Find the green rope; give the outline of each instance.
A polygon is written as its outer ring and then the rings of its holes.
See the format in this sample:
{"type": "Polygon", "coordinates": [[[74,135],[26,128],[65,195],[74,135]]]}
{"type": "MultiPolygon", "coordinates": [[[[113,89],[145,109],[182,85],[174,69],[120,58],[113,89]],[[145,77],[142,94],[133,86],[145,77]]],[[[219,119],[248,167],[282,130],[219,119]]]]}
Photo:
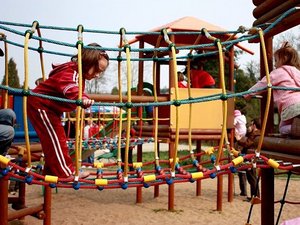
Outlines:
{"type": "MultiPolygon", "coordinates": [[[[267,89],[267,85],[266,87],[259,88],[254,90],[250,90],[242,92],[236,93],[226,94],[226,96],[222,95],[222,93],[218,94],[210,95],[206,96],[196,97],[185,99],[160,102],[146,102],[140,103],[126,102],[122,103],[118,102],[119,103],[94,102],[94,106],[114,106],[122,108],[128,108],[148,106],[168,106],[172,105],[176,106],[179,102],[181,105],[193,103],[198,103],[211,101],[229,99],[231,98],[242,97],[245,95],[263,91],[267,89]]],[[[72,100],[58,97],[35,93],[30,90],[26,91],[25,93],[23,89],[14,88],[3,85],[0,85],[0,89],[7,90],[9,94],[18,95],[25,96],[23,95],[30,96],[34,96],[55,101],[74,104],[78,105],[82,105],[82,102],[77,100],[72,100]]],[[[296,91],[300,91],[300,88],[295,88],[277,87],[273,86],[270,88],[274,89],[291,90],[296,91]]]]}
{"type": "MultiPolygon", "coordinates": [[[[20,36],[24,36],[24,32],[13,29],[7,26],[28,27],[32,27],[32,24],[13,23],[13,22],[0,21],[0,29],[13,33],[20,36]]],[[[226,52],[233,45],[245,41],[247,41],[258,38],[257,34],[253,35],[244,35],[235,39],[229,41],[225,41],[221,43],[224,47],[226,52]]],[[[32,34],[32,39],[49,43],[72,48],[76,48],[76,46],[72,43],[63,42],[46,38],[39,37],[32,34]]],[[[284,13],[271,24],[268,25],[264,31],[265,34],[270,31],[274,27],[281,22],[284,18],[293,13],[298,9],[292,8],[284,13]]],[[[163,52],[168,52],[170,47],[148,48],[143,48],[143,49],[131,47],[131,52],[156,52],[154,51],[163,52]]],[[[176,49],[180,51],[181,50],[186,50],[203,48],[215,46],[213,42],[208,44],[204,44],[184,46],[177,46],[176,49]]],[[[74,28],[51,26],[44,26],[39,24],[39,29],[47,29],[68,31],[72,31],[76,32],[78,27],[74,28]]],[[[167,32],[171,35],[199,35],[202,33],[200,29],[199,31],[167,32]]],[[[239,29],[236,31],[222,31],[210,32],[210,34],[215,35],[244,33],[244,30],[239,29]]],[[[85,29],[85,32],[93,33],[112,34],[119,34],[119,31],[109,31],[89,29],[85,29]]],[[[129,35],[160,35],[161,32],[125,32],[129,35]]],[[[73,54],[68,54],[64,52],[57,52],[44,49],[42,51],[45,53],[71,57],[73,54]]],[[[196,54],[191,58],[206,57],[212,55],[216,55],[217,51],[212,52],[196,54]]],[[[0,38],[1,40],[10,44],[16,46],[23,48],[23,44],[16,43],[10,40],[6,37],[7,38],[0,38]]],[[[131,61],[153,61],[153,58],[132,58],[131,61]]],[[[123,49],[117,48],[101,48],[101,50],[119,52],[123,49]]],[[[169,61],[173,58],[164,57],[156,60],[163,61],[169,61]]],[[[38,48],[29,47],[30,50],[39,52],[42,50],[38,48]]],[[[187,55],[185,56],[179,56],[178,59],[187,59],[191,56],[187,55]]],[[[111,58],[111,60],[116,61],[120,60],[117,58],[111,58]]]]}

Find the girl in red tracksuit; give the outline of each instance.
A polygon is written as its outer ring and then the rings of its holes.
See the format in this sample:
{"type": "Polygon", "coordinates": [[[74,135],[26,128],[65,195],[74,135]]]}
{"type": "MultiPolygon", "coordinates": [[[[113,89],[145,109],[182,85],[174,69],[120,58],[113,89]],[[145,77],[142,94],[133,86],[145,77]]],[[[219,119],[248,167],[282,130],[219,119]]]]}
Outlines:
{"type": "MultiPolygon", "coordinates": [[[[61,122],[61,117],[64,112],[70,112],[76,109],[76,105],[74,104],[47,99],[33,96],[29,96],[27,102],[28,116],[40,140],[45,157],[44,173],[66,178],[74,175],[74,169],[67,145],[67,140],[65,132],[61,122]]],[[[32,92],[61,98],[74,100],[78,99],[79,88],[78,83],[79,76],[78,72],[77,55],[72,57],[72,61],[57,66],[53,66],[53,70],[51,71],[47,80],[39,84],[32,92]]],[[[90,80],[99,76],[104,72],[107,67],[109,62],[109,58],[105,51],[97,49],[96,48],[101,46],[95,43],[87,45],[91,48],[83,48],[82,53],[82,72],[83,76],[82,99],[84,107],[90,107],[94,102],[84,92],[84,86],[85,80],[90,80]]],[[[88,172],[82,172],[79,176],[81,178],[89,176],[88,172]]]]}

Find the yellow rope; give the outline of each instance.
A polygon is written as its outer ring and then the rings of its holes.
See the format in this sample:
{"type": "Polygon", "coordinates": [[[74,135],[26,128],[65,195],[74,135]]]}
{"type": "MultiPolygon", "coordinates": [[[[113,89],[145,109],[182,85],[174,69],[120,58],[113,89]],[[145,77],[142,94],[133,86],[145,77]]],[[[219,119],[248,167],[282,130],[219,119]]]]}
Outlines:
{"type": "MultiPolygon", "coordinates": [[[[210,35],[206,29],[203,29],[204,34],[205,34],[208,39],[213,41],[216,42],[218,48],[219,62],[220,79],[220,83],[223,95],[226,96],[225,80],[224,65],[224,59],[223,55],[222,46],[220,40],[210,35]]],[[[223,120],[222,127],[222,131],[220,140],[219,145],[217,157],[215,164],[215,166],[218,166],[221,158],[222,157],[224,140],[226,136],[227,128],[226,130],[227,122],[227,100],[223,100],[222,103],[223,120]]]]}
{"type": "Polygon", "coordinates": [[[82,149],[81,151],[82,147],[83,133],[83,129],[85,125],[85,109],[83,108],[81,108],[81,112],[80,127],[81,128],[80,131],[81,131],[80,134],[79,149],[80,149],[78,157],[78,162],[81,163],[82,163],[82,149]]]}
{"type": "MultiPolygon", "coordinates": [[[[76,126],[75,139],[75,175],[78,176],[80,167],[81,166],[79,161],[81,148],[82,132],[82,128],[80,120],[81,120],[81,116],[82,110],[81,106],[77,106],[76,109],[76,123],[75,128],[76,126]]],[[[82,51],[82,45],[83,36],[82,38],[83,26],[79,24],[78,29],[78,46],[77,44],[78,52],[78,57],[77,61],[78,65],[78,72],[79,78],[78,83],[79,89],[78,96],[78,100],[82,100],[82,51]]]]}
{"type": "MultiPolygon", "coordinates": [[[[175,85],[175,99],[177,102],[179,98],[178,85],[177,64],[176,57],[176,51],[175,46],[169,39],[166,29],[163,29],[164,38],[166,42],[167,44],[168,42],[170,49],[171,47],[171,52],[173,67],[172,65],[173,71],[173,73],[175,77],[174,81],[175,85]]],[[[172,177],[176,176],[175,175],[175,170],[177,155],[179,139],[179,106],[176,106],[176,122],[175,141],[175,149],[174,153],[172,157],[172,163],[171,167],[172,177]]]]}
{"type": "MultiPolygon", "coordinates": [[[[121,167],[121,161],[122,163],[121,154],[121,139],[123,127],[123,122],[124,120],[122,110],[120,107],[119,114],[119,122],[118,139],[118,143],[117,160],[119,170],[121,167]]],[[[119,102],[121,103],[123,102],[122,95],[122,87],[121,70],[121,60],[119,60],[118,63],[118,83],[119,93],[119,102]]],[[[122,36],[121,34],[120,36],[120,46],[122,46],[123,45],[122,36]]],[[[118,57],[122,57],[121,56],[122,51],[119,51],[118,57]]]]}
{"type": "MultiPolygon", "coordinates": [[[[154,108],[154,116],[155,114],[154,123],[154,150],[155,162],[156,166],[159,166],[159,162],[158,145],[158,108],[156,105],[154,108]]],[[[153,63],[153,71],[152,69],[153,77],[153,88],[154,102],[157,102],[158,100],[157,95],[156,80],[156,76],[157,60],[154,60],[153,63]]],[[[158,37],[155,48],[158,48],[160,45],[162,39],[162,35],[160,34],[158,37]]],[[[158,51],[154,51],[153,58],[157,57],[158,51]]]]}
{"type": "Polygon", "coordinates": [[[272,85],[270,81],[270,77],[268,65],[266,49],[264,39],[263,32],[261,28],[260,29],[259,27],[258,32],[260,38],[262,53],[265,70],[266,76],[268,90],[267,88],[267,99],[265,108],[264,117],[262,122],[261,133],[259,140],[257,150],[255,150],[259,153],[261,149],[265,132],[267,120],[268,117],[271,100],[271,95],[272,91],[271,87],[272,85]]]}
{"type": "MultiPolygon", "coordinates": [[[[29,90],[28,85],[29,76],[28,55],[28,51],[29,39],[31,38],[32,32],[33,34],[36,30],[37,25],[38,27],[38,22],[36,21],[34,21],[30,32],[26,32],[24,46],[24,73],[25,71],[24,78],[24,90],[27,91],[29,90]]],[[[31,168],[31,157],[30,144],[28,128],[27,113],[27,97],[25,94],[23,97],[23,112],[24,130],[25,140],[27,151],[28,164],[27,165],[28,168],[31,168]]]]}
{"type": "MultiPolygon", "coordinates": [[[[222,156],[223,150],[224,139],[226,135],[227,131],[226,127],[227,125],[227,100],[223,100],[222,102],[223,118],[222,131],[221,138],[219,144],[218,154],[215,165],[218,166],[219,164],[219,162],[222,156]]],[[[224,75],[225,77],[224,68],[224,61],[222,49],[222,46],[219,39],[217,42],[217,44],[219,53],[220,71],[220,81],[222,89],[222,93],[225,97],[226,93],[225,82],[224,75]]]]}
{"type": "MultiPolygon", "coordinates": [[[[131,103],[131,83],[132,79],[131,68],[131,63],[130,50],[128,42],[125,36],[125,29],[121,29],[122,37],[125,48],[126,57],[127,73],[127,84],[128,102],[131,103]]],[[[128,107],[127,110],[127,121],[126,140],[125,149],[124,176],[125,181],[127,180],[128,176],[128,158],[130,139],[131,119],[131,107],[128,107]]]]}

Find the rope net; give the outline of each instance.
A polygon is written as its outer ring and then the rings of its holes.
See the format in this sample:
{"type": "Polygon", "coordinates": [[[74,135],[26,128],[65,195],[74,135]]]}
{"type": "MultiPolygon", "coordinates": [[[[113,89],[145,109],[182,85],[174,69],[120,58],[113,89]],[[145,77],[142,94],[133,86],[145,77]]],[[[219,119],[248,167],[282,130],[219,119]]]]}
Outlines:
{"type": "MultiPolygon", "coordinates": [[[[250,168],[260,168],[271,167],[282,170],[292,170],[296,165],[270,159],[260,154],[268,116],[272,89],[287,89],[282,87],[275,87],[270,83],[266,52],[263,35],[282,20],[287,14],[294,12],[290,10],[276,20],[265,29],[240,27],[237,31],[217,32],[209,32],[204,28],[198,32],[168,32],[166,28],[158,32],[128,32],[122,27],[119,32],[85,29],[80,24],[76,29],[60,27],[44,26],[35,21],[30,25],[0,21],[0,29],[6,31],[0,35],[0,40],[5,43],[6,66],[8,59],[8,44],[16,46],[24,49],[24,86],[20,89],[8,87],[8,79],[0,88],[4,94],[5,107],[7,107],[8,95],[23,95],[23,111],[25,146],[16,148],[27,158],[18,157],[14,160],[0,155],[0,164],[5,165],[1,169],[1,177],[7,176],[12,179],[30,184],[47,185],[54,187],[71,188],[107,189],[116,188],[145,187],[182,182],[193,182],[199,179],[213,178],[223,174],[232,173],[250,168]],[[119,92],[117,101],[96,101],[94,107],[113,107],[120,109],[108,116],[99,111],[98,117],[91,116],[87,118],[82,103],[82,92],[78,93],[78,100],[65,99],[34,93],[28,88],[29,76],[29,51],[38,52],[40,56],[42,79],[45,80],[44,53],[65,56],[72,56],[65,52],[59,52],[43,48],[44,43],[76,49],[78,54],[79,90],[82,86],[82,75],[81,54],[82,48],[90,48],[83,44],[85,33],[114,35],[119,37],[119,48],[102,47],[90,47],[115,53],[119,56],[110,59],[117,62],[118,72],[118,86],[119,92]],[[74,162],[76,170],[75,176],[68,178],[61,178],[43,173],[43,157],[42,150],[38,153],[31,151],[31,146],[28,128],[26,102],[29,95],[60,102],[76,104],[77,108],[74,117],[68,115],[63,122],[76,122],[76,137],[68,141],[70,152],[74,157],[74,162]],[[255,154],[242,155],[231,146],[227,136],[227,125],[228,103],[230,99],[257,92],[267,89],[267,105],[263,120],[261,136],[255,154]],[[232,93],[226,93],[224,65],[224,52],[241,42],[260,38],[268,85],[264,89],[232,93]],[[192,59],[208,57],[214,55],[218,56],[221,93],[202,96],[192,96],[191,88],[189,83],[187,89],[188,95],[187,99],[182,98],[177,83],[177,68],[178,62],[186,61],[188,78],[190,84],[190,69],[192,59]],[[193,139],[192,116],[193,107],[196,103],[209,102],[222,101],[222,123],[218,146],[212,147],[205,150],[193,149],[192,144],[193,139]],[[132,64],[135,60],[139,63],[147,61],[152,62],[153,92],[153,101],[134,101],[131,95],[133,75],[132,64]],[[170,81],[174,88],[174,99],[161,100],[156,86],[158,82],[157,68],[159,62],[167,62],[169,66],[170,81]],[[189,154],[183,157],[178,156],[180,133],[180,119],[185,116],[179,109],[185,105],[189,105],[188,139],[188,146],[189,154]],[[170,117],[159,118],[159,107],[173,106],[175,114],[174,137],[162,138],[159,127],[163,121],[170,125],[170,117]],[[99,149],[107,149],[111,152],[115,151],[116,162],[110,162],[82,163],[82,154],[86,151],[95,151],[99,149]],[[135,146],[139,147],[146,143],[153,143],[154,161],[129,163],[129,154],[135,146]],[[68,43],[42,37],[41,31],[48,29],[58,31],[77,32],[78,38],[75,43],[68,43]],[[134,48],[128,40],[128,35],[147,35],[156,37],[156,45],[151,48],[134,48]],[[85,120],[92,120],[102,127],[90,140],[83,140],[82,134],[83,126],[85,120]],[[175,146],[174,151],[169,151],[169,158],[162,160],[159,156],[158,144],[165,140],[174,141],[175,146]],[[136,137],[131,137],[130,133],[135,123],[143,127],[145,121],[151,122],[153,126],[146,136],[140,129],[136,137]],[[193,45],[176,45],[176,35],[190,35],[196,37],[193,45]],[[91,174],[87,179],[81,179],[78,175],[83,165],[93,167],[91,174]],[[126,85],[127,89],[126,100],[122,93],[122,68],[125,64],[126,72],[126,85]],[[148,106],[153,107],[153,118],[144,118],[140,109],[148,106]],[[24,37],[24,44],[17,43],[9,39],[10,34],[24,37]],[[30,28],[24,32],[11,28],[13,26],[30,28]],[[36,48],[29,44],[34,40],[38,41],[40,47],[36,48]],[[180,50],[188,51],[187,55],[177,55],[180,50]],[[208,52],[195,51],[198,49],[215,49],[208,52]],[[121,160],[121,149],[125,149],[125,158],[121,160]],[[134,58],[132,53],[138,53],[140,57],[134,58]],[[203,44],[199,44],[204,38],[208,41],[203,44]],[[202,156],[206,156],[206,160],[200,160],[202,156]],[[133,110],[137,111],[135,116],[133,110]],[[122,130],[126,132],[123,136],[122,130]],[[164,57],[159,57],[163,53],[164,57]],[[153,57],[143,57],[149,55],[153,57]]],[[[8,77],[7,68],[4,76],[8,77]]],[[[142,89],[138,88],[139,95],[142,89]]]]}

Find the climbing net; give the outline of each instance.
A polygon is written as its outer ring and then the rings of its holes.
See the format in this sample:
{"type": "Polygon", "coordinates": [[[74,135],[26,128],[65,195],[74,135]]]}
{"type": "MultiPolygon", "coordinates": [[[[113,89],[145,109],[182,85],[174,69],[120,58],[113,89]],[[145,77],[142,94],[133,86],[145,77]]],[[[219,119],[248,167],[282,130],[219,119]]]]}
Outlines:
{"type": "MultiPolygon", "coordinates": [[[[7,54],[8,44],[24,48],[25,77],[23,89],[10,88],[8,84],[0,86],[5,93],[5,101],[7,105],[8,94],[22,95],[24,105],[23,112],[27,157],[26,163],[21,160],[14,160],[0,155],[0,162],[6,167],[1,169],[1,176],[6,176],[30,184],[48,185],[52,187],[64,187],[99,189],[99,190],[117,188],[144,187],[181,182],[193,182],[198,179],[213,178],[220,175],[254,167],[271,167],[284,170],[292,170],[296,165],[275,161],[260,154],[271,100],[271,92],[273,88],[285,89],[281,87],[273,87],[270,81],[263,35],[281,21],[288,14],[293,12],[290,10],[277,19],[274,23],[263,30],[259,27],[248,29],[241,26],[237,31],[227,32],[209,32],[204,28],[198,32],[168,32],[165,28],[158,32],[146,32],[140,33],[128,32],[122,27],[119,32],[110,32],[98,30],[84,29],[81,24],[75,29],[69,28],[42,26],[35,20],[32,25],[24,24],[18,24],[0,21],[0,29],[25,37],[24,45],[11,41],[8,35],[1,33],[1,40],[5,43],[6,61],[7,65],[7,54]],[[117,118],[119,127],[117,139],[104,138],[82,141],[81,133],[84,119],[84,111],[82,107],[82,95],[80,91],[78,100],[70,100],[34,93],[28,88],[29,74],[28,70],[29,50],[36,51],[40,54],[43,78],[45,79],[43,60],[43,53],[72,56],[62,52],[56,52],[43,48],[42,43],[46,42],[77,49],[79,57],[83,48],[90,48],[83,44],[83,32],[100,33],[108,33],[120,36],[120,43],[118,48],[100,47],[96,49],[118,52],[118,57],[110,59],[118,62],[119,102],[96,102],[95,106],[113,106],[125,109],[127,115],[123,116],[121,109],[117,118]],[[74,149],[75,154],[76,176],[69,178],[61,178],[50,175],[42,175],[42,164],[33,164],[30,142],[28,132],[26,104],[28,95],[32,95],[51,100],[76,104],[76,139],[70,143],[70,148],[74,149]],[[267,89],[267,104],[262,124],[261,135],[255,154],[242,155],[231,147],[227,135],[227,103],[229,99],[238,97],[267,89]],[[222,121],[221,138],[217,147],[212,147],[204,151],[195,153],[192,147],[191,121],[189,125],[189,156],[178,158],[180,106],[187,104],[192,112],[192,105],[195,103],[222,100],[222,121]],[[247,91],[239,93],[226,93],[223,53],[231,48],[235,44],[257,38],[260,38],[268,85],[260,90],[247,91]],[[185,99],[180,99],[177,81],[177,60],[181,59],[186,60],[188,71],[188,85],[190,81],[190,65],[192,59],[216,54],[219,59],[219,65],[221,93],[202,97],[192,95],[188,87],[189,96],[185,99]],[[126,61],[127,81],[127,90],[131,90],[132,76],[131,61],[151,61],[153,65],[154,102],[138,103],[132,102],[131,91],[127,92],[127,101],[123,101],[121,83],[121,63],[126,61]],[[175,136],[175,149],[168,160],[160,160],[157,145],[159,141],[158,127],[159,123],[158,110],[159,106],[175,106],[176,123],[175,136]],[[117,163],[103,163],[99,162],[92,165],[95,169],[90,178],[80,179],[78,175],[81,168],[81,150],[85,148],[102,148],[106,147],[118,149],[117,163]],[[149,138],[140,137],[136,139],[129,137],[133,119],[131,109],[145,106],[154,106],[153,131],[153,136],[149,138]],[[175,99],[170,101],[159,101],[156,91],[156,71],[157,63],[161,60],[172,63],[170,69],[174,77],[175,99]],[[154,142],[154,160],[146,163],[138,162],[129,164],[128,155],[130,147],[143,144],[147,142],[154,142]],[[75,44],[67,43],[41,37],[41,29],[67,30],[77,32],[78,38],[75,44]],[[129,34],[157,35],[156,45],[152,48],[134,49],[125,36],[129,34]],[[176,42],[171,42],[170,35],[184,35],[197,35],[194,45],[188,46],[176,46],[176,42]],[[150,52],[154,55],[150,58],[132,58],[132,52],[146,53],[150,52]],[[206,53],[194,53],[193,50],[200,48],[213,48],[217,50],[206,53]],[[13,29],[9,26],[22,26],[31,28],[24,33],[13,29]],[[33,39],[39,41],[39,48],[29,47],[29,42],[33,39]],[[122,140],[121,135],[123,121],[126,121],[126,136],[122,140]],[[188,54],[184,56],[177,56],[176,50],[189,50],[188,54]],[[228,39],[222,42],[215,36],[228,34],[228,39]],[[121,161],[120,148],[125,148],[125,157],[124,162],[121,161]],[[210,160],[201,162],[197,159],[204,155],[208,155],[210,160]],[[144,165],[153,165],[154,170],[143,170],[144,165]],[[159,58],[160,52],[167,52],[169,57],[159,58]],[[182,167],[182,162],[187,159],[191,159],[191,163],[182,167]],[[112,166],[116,166],[116,171],[108,171],[103,169],[112,166]],[[210,41],[206,44],[199,44],[202,37],[210,41]],[[135,171],[129,172],[129,166],[133,167],[135,171]],[[212,164],[211,168],[203,166],[210,163],[212,164]],[[224,150],[228,153],[226,157],[223,156],[224,150]],[[163,41],[166,47],[160,47],[163,41]],[[239,33],[244,34],[237,38],[239,33]],[[124,52],[126,57],[121,57],[124,52]]],[[[81,62],[79,61],[78,69],[80,77],[79,82],[79,90],[81,90],[82,83],[81,62]]],[[[6,77],[9,75],[6,67],[6,77]]]]}

